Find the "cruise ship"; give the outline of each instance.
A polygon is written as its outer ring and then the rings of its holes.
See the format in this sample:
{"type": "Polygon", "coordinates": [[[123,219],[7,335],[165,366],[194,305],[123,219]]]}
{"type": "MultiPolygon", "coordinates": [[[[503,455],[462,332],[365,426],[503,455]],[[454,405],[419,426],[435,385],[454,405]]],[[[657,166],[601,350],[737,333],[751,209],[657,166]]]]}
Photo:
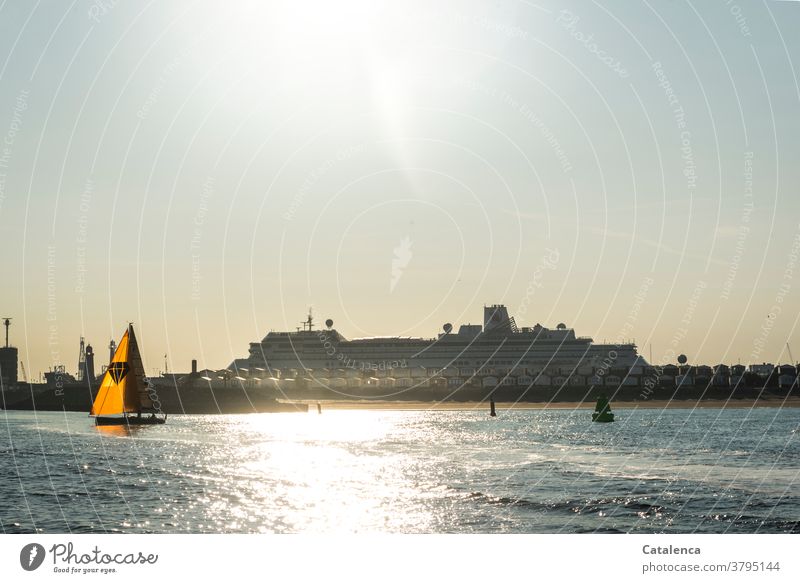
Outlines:
{"type": "Polygon", "coordinates": [[[443,383],[449,386],[472,385],[558,386],[567,384],[585,386],[614,382],[635,384],[648,364],[638,353],[635,343],[611,344],[595,344],[591,338],[578,335],[563,323],[551,329],[539,324],[529,327],[519,327],[504,305],[484,306],[483,324],[461,324],[456,332],[452,324],[446,323],[435,337],[378,337],[347,339],[334,328],[332,319],[327,320],[324,327],[316,329],[311,314],[295,332],[270,332],[261,340],[250,344],[248,357],[236,360],[228,367],[238,375],[285,380],[302,380],[318,386],[337,388],[375,385],[388,388],[416,386],[443,383]]]}

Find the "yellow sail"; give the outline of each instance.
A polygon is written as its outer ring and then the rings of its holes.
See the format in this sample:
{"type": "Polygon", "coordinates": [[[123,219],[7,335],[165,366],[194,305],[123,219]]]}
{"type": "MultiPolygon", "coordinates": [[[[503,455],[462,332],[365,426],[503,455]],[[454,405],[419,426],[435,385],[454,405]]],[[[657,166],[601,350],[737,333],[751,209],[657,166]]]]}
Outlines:
{"type": "Polygon", "coordinates": [[[90,412],[91,416],[114,415],[141,411],[141,406],[137,383],[139,379],[137,374],[131,374],[133,369],[138,369],[142,368],[140,359],[139,364],[132,366],[130,360],[132,344],[134,355],[140,358],[131,326],[122,337],[113,358],[104,376],[99,390],[90,412]]]}

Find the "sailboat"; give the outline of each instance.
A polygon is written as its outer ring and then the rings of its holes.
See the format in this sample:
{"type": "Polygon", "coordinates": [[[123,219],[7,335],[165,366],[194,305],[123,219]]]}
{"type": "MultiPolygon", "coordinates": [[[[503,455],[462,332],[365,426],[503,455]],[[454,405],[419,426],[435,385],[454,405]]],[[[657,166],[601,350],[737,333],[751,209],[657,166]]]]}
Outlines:
{"type": "Polygon", "coordinates": [[[614,415],[611,411],[609,401],[605,394],[601,394],[597,400],[595,411],[592,415],[592,421],[597,422],[614,422],[614,415]]]}
{"type": "Polygon", "coordinates": [[[95,418],[95,425],[150,425],[166,423],[166,415],[160,416],[160,410],[156,409],[146,380],[142,361],[132,324],[129,324],[128,328],[117,346],[116,351],[109,366],[106,371],[89,415],[95,418]]]}

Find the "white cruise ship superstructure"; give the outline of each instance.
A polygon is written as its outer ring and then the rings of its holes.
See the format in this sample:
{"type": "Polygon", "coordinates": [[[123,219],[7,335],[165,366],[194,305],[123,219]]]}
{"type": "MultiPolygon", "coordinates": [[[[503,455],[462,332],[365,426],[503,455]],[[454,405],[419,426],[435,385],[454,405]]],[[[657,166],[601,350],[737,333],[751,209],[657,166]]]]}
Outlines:
{"type": "Polygon", "coordinates": [[[261,341],[250,343],[249,357],[235,360],[230,367],[249,377],[256,376],[285,379],[302,378],[324,386],[362,386],[367,384],[408,386],[404,379],[437,379],[453,386],[473,382],[510,385],[597,385],[598,378],[623,383],[641,374],[647,364],[638,353],[635,343],[595,344],[591,338],[576,336],[574,330],[561,323],[553,329],[542,326],[519,327],[504,305],[484,306],[483,325],[463,324],[455,331],[453,325],[445,324],[442,332],[433,338],[381,337],[346,339],[334,328],[332,320],[327,320],[325,328],[315,329],[311,315],[296,332],[270,332],[261,341]]]}

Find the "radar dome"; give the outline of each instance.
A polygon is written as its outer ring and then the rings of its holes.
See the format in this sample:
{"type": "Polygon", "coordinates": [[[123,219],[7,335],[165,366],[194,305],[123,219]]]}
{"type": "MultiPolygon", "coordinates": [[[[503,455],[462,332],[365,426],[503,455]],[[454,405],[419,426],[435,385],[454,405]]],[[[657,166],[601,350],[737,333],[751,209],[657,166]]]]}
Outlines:
{"type": "Polygon", "coordinates": [[[448,334],[452,331],[453,327],[454,326],[450,323],[446,323],[443,325],[443,329],[446,334],[448,334]]]}
{"type": "Polygon", "coordinates": [[[334,323],[332,319],[327,319],[325,322],[326,327],[330,329],[333,325],[333,323],[334,323]]]}
{"type": "Polygon", "coordinates": [[[557,325],[557,329],[560,330],[564,330],[567,328],[565,323],[560,323],[557,325]]]}
{"type": "Polygon", "coordinates": [[[686,356],[687,355],[682,354],[678,356],[678,363],[682,364],[686,364],[688,360],[686,356]]]}

